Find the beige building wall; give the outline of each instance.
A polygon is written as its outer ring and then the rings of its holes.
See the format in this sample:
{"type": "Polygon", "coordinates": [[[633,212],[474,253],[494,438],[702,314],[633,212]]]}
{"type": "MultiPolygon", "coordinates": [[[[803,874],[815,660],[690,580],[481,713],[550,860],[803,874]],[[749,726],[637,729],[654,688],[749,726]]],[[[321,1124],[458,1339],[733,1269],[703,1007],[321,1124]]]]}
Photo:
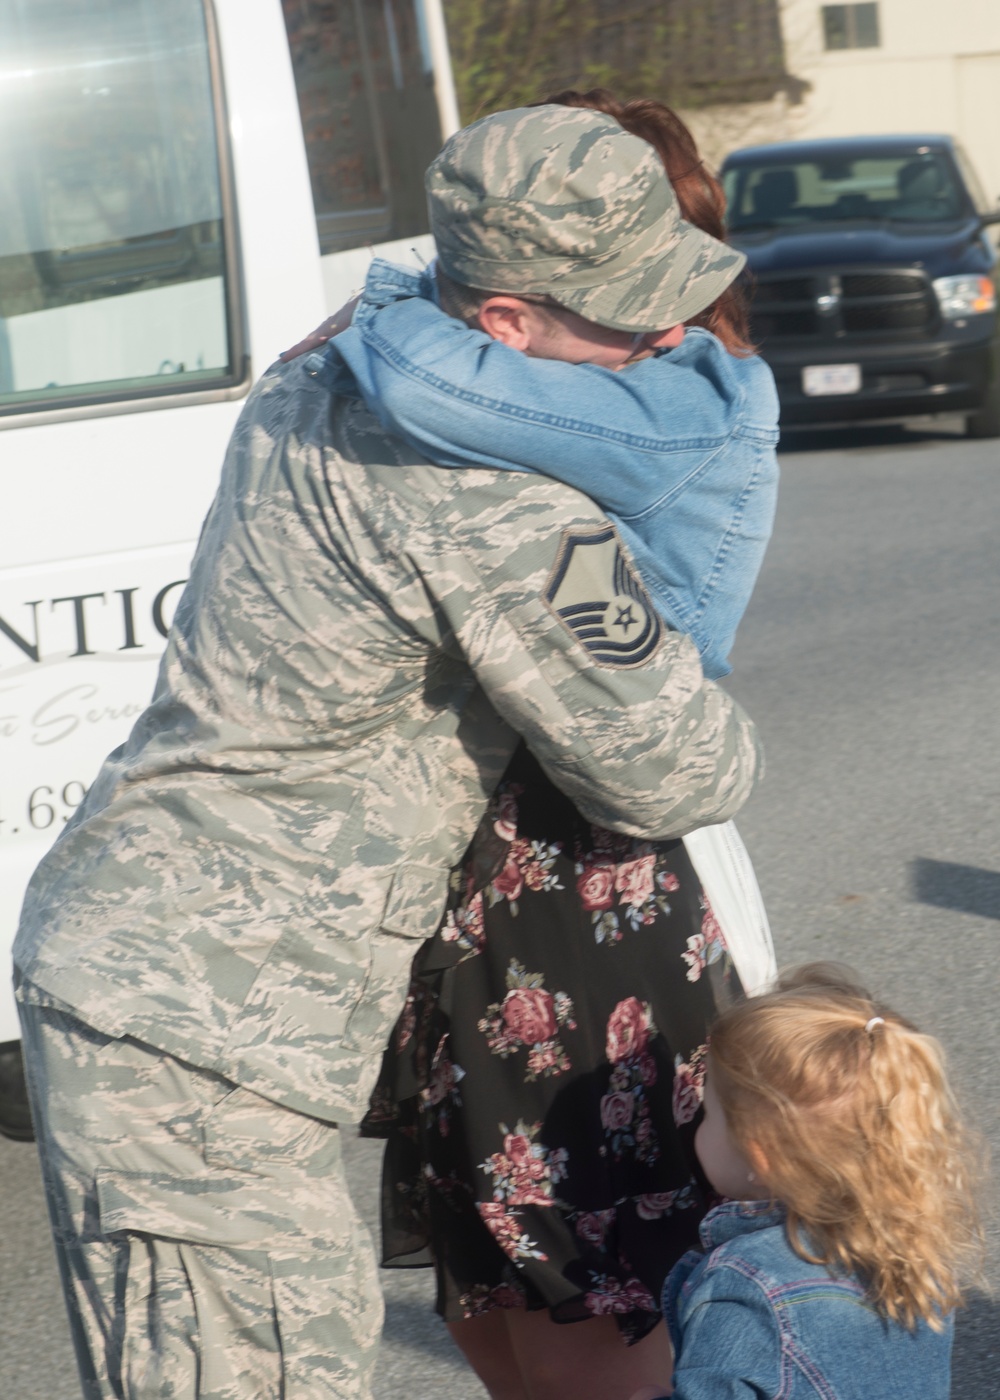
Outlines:
{"type": "Polygon", "coordinates": [[[768,102],[710,106],[695,110],[682,110],[681,114],[694,135],[701,155],[710,166],[717,170],[728,153],[743,146],[765,144],[792,139],[788,103],[783,94],[768,102]]]}
{"type": "Polygon", "coordinates": [[[801,103],[786,108],[784,132],[769,139],[798,139],[821,136],[916,132],[952,134],[960,139],[976,168],[990,200],[1000,199],[1000,0],[878,0],[881,45],[877,48],[824,51],[821,6],[816,0],[782,0],[782,18],[788,71],[812,84],[801,103]]]}

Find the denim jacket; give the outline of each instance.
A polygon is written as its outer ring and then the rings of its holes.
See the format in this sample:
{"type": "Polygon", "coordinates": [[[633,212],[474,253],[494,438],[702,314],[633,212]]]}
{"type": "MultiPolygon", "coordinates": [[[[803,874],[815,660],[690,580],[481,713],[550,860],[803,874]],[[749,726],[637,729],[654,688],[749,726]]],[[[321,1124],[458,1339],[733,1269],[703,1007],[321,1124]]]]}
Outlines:
{"type": "Polygon", "coordinates": [[[727,657],[754,584],[773,523],[777,484],[777,399],[770,371],[758,357],[732,357],[707,330],[689,329],[682,344],[619,371],[528,357],[444,314],[435,303],[433,277],[374,260],[352,327],[331,343],[331,353],[350,372],[338,387],[360,394],[382,425],[441,466],[458,467],[473,465],[541,472],[589,494],[615,523],[661,613],[672,626],[692,636],[701,653],[705,674],[714,679],[729,672],[727,657]]]}
{"type": "Polygon", "coordinates": [[[921,1322],[913,1332],[880,1316],[866,1300],[864,1289],[855,1277],[832,1277],[823,1266],[806,1263],[790,1248],[782,1209],[765,1202],[728,1202],[711,1211],[700,1225],[705,1254],[692,1250],[674,1267],[665,1285],[663,1304],[676,1354],[673,1400],[919,1400],[948,1400],[953,1323],[950,1316],[940,1334],[921,1322]]]}

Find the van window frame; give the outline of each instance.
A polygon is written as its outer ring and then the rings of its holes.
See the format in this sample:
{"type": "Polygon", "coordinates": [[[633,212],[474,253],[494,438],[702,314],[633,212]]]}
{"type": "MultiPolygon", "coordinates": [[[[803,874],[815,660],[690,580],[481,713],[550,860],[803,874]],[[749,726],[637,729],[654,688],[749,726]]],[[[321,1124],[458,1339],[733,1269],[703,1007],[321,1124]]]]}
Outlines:
{"type": "Polygon", "coordinates": [[[246,396],[251,385],[251,367],[246,331],[246,301],[239,238],[235,179],[219,33],[213,0],[200,0],[204,19],[218,174],[221,217],[225,322],[230,368],[223,373],[188,388],[172,383],[124,388],[121,381],[109,381],[107,389],[89,386],[81,393],[69,388],[63,396],[46,393],[33,401],[29,389],[19,401],[0,407],[0,430],[85,418],[93,418],[234,400],[246,396]]]}

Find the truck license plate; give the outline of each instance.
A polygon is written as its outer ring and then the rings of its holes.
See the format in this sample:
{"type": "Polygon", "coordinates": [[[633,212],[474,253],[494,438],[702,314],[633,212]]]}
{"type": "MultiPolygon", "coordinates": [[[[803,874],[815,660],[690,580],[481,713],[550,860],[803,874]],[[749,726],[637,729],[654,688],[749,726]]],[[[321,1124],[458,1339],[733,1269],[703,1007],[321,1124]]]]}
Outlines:
{"type": "Polygon", "coordinates": [[[810,366],[804,367],[802,371],[802,383],[803,393],[807,396],[817,396],[851,394],[859,392],[862,384],[861,366],[857,364],[832,364],[834,365],[810,366]]]}

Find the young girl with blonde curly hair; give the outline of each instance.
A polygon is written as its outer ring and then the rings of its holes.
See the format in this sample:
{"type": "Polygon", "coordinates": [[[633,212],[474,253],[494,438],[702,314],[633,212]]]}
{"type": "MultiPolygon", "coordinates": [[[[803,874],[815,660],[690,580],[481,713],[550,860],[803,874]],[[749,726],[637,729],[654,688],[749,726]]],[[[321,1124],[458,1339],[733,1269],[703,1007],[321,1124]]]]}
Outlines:
{"type": "MultiPolygon", "coordinates": [[[[712,1028],[702,1121],[694,1145],[709,1181],[728,1200],[708,1214],[700,1227],[704,1253],[691,1251],[672,1270],[663,1293],[675,1351],[673,1400],[948,1400],[953,1311],[961,1299],[962,1281],[981,1255],[981,1234],[974,1207],[978,1156],[959,1120],[939,1043],[863,991],[847,968],[813,963],[790,973],[775,990],[724,1012],[712,1028]]],[[[651,1400],[667,1392],[647,1387],[632,1400],[651,1400]]]]}

